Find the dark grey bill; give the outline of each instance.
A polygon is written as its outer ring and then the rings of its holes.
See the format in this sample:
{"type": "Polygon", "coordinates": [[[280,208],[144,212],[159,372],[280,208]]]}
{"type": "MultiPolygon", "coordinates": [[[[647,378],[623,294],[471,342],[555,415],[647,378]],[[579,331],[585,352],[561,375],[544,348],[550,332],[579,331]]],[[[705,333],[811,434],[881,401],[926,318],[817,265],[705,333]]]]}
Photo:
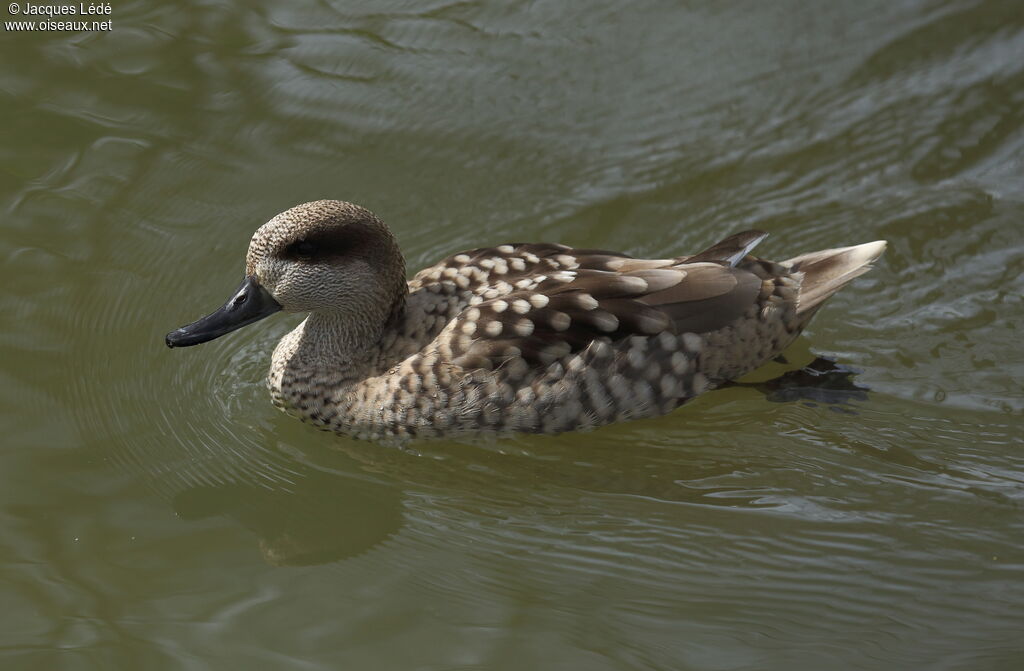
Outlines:
{"type": "Polygon", "coordinates": [[[201,344],[264,318],[282,309],[280,304],[261,286],[254,276],[246,276],[232,297],[218,310],[192,323],[177,329],[167,334],[166,343],[168,347],[183,347],[201,344]]]}

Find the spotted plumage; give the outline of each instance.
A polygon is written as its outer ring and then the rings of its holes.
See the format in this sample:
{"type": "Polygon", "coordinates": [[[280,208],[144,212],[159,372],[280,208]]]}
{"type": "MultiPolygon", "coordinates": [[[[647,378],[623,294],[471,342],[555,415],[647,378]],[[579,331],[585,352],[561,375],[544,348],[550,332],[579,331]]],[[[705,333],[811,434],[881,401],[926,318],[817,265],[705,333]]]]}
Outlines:
{"type": "Polygon", "coordinates": [[[221,311],[167,335],[169,346],[197,344],[280,309],[310,313],[306,320],[277,344],[268,380],[275,405],[322,428],[370,440],[401,443],[416,438],[517,433],[556,433],[666,413],[705,391],[744,374],[782,352],[830,295],[866,270],[884,249],[884,241],[817,252],[776,263],[751,257],[748,252],[767,235],[757,230],[736,234],[695,255],[653,260],[635,259],[620,253],[547,244],[514,243],[459,252],[405,280],[404,261],[392,233],[371,213],[347,202],[321,201],[297,206],[275,217],[256,232],[250,245],[243,286],[221,311]]]}

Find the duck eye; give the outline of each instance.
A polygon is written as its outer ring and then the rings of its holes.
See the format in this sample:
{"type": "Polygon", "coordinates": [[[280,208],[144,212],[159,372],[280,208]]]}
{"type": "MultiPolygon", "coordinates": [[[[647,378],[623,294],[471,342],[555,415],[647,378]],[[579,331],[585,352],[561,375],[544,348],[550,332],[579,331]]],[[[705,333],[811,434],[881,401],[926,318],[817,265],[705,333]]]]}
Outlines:
{"type": "Polygon", "coordinates": [[[307,259],[313,256],[316,251],[316,247],[314,243],[306,240],[300,240],[293,245],[292,247],[296,255],[300,258],[307,259]]]}

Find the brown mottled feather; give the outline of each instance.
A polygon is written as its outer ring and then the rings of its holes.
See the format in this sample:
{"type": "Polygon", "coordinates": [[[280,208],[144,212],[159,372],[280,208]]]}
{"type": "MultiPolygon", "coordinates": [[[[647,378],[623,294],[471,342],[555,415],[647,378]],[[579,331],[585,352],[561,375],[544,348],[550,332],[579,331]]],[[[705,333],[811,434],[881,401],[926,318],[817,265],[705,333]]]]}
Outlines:
{"type": "MultiPolygon", "coordinates": [[[[743,315],[757,300],[763,282],[751,272],[710,262],[679,262],[671,267],[620,272],[589,269],[566,270],[565,257],[557,264],[545,264],[557,274],[547,277],[530,289],[516,290],[476,304],[473,310],[460,311],[441,335],[470,333],[470,338],[454,339],[451,357],[459,366],[492,369],[508,358],[510,349],[533,365],[544,365],[544,353],[555,343],[563,343],[569,352],[581,351],[597,338],[607,338],[614,343],[631,336],[653,336],[665,330],[678,335],[686,332],[701,333],[722,328],[743,315]],[[530,305],[525,314],[510,307],[515,305],[530,305]],[[530,300],[540,294],[544,304],[538,307],[530,300]]],[[[579,259],[571,248],[533,245],[512,245],[516,252],[531,250],[579,259]]],[[[480,258],[497,253],[496,249],[475,251],[467,256],[480,258]]],[[[734,246],[719,248],[727,264],[734,246]]],[[[740,245],[751,237],[734,236],[740,245]]]]}

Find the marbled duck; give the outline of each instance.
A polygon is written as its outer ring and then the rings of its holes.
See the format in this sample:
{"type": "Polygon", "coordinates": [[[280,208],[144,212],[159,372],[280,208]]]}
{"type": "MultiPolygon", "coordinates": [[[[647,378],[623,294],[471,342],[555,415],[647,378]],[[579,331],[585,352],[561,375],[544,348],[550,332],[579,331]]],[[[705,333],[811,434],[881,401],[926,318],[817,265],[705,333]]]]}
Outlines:
{"type": "Polygon", "coordinates": [[[656,260],[636,259],[620,253],[550,244],[508,244],[459,252],[406,280],[404,259],[392,233],[374,214],[351,203],[326,200],[298,205],[276,216],[255,232],[247,253],[245,277],[235,294],[218,311],[166,335],[168,347],[190,346],[210,340],[279,311],[309,313],[305,320],[281,340],[274,351],[268,381],[275,405],[322,428],[360,438],[400,444],[410,439],[523,432],[556,433],[667,413],[706,390],[748,373],[786,349],[828,297],[866,271],[885,249],[885,241],[808,253],[776,264],[747,254],[766,234],[757,230],[738,233],[695,255],[656,260]]]}

